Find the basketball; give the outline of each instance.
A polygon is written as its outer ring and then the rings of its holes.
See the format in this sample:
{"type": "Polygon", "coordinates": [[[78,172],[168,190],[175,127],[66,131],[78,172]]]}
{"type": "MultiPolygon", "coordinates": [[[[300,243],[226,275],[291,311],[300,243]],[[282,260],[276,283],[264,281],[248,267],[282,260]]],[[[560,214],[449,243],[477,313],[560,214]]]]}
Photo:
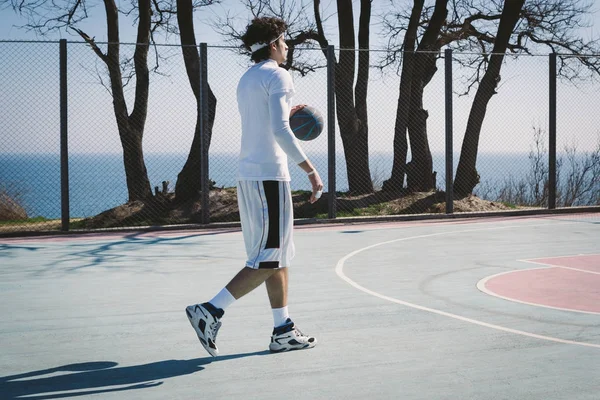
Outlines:
{"type": "Polygon", "coordinates": [[[323,115],[315,108],[310,106],[306,106],[293,114],[290,118],[290,126],[294,134],[299,140],[306,141],[314,140],[322,133],[324,125],[324,120],[323,115]]]}

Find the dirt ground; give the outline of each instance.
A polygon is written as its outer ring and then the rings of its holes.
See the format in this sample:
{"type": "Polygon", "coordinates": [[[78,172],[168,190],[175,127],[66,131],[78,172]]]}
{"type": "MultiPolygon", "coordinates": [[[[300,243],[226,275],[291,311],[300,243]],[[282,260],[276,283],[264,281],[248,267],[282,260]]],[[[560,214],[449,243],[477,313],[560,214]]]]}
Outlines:
{"type": "MultiPolygon", "coordinates": [[[[201,202],[198,200],[177,204],[172,194],[167,194],[150,203],[136,202],[128,203],[106,211],[94,217],[85,219],[80,222],[80,228],[91,229],[125,226],[168,224],[199,223],[201,219],[201,202]]],[[[432,191],[407,194],[379,192],[365,195],[353,196],[338,193],[337,206],[337,214],[341,217],[353,216],[394,215],[430,213],[445,213],[445,193],[432,191]]],[[[209,196],[211,222],[228,222],[239,221],[239,217],[236,192],[235,188],[213,189],[209,196]]],[[[312,205],[308,201],[310,192],[293,192],[294,218],[327,218],[328,208],[328,194],[324,193],[321,199],[312,205]]],[[[501,203],[484,200],[471,195],[454,201],[454,212],[480,212],[508,210],[512,208],[501,203]]]]}
{"type": "MultiPolygon", "coordinates": [[[[71,230],[168,225],[201,223],[201,199],[177,204],[172,193],[157,196],[150,202],[135,201],[121,205],[92,217],[71,219],[71,230]]],[[[371,194],[353,196],[343,193],[337,193],[337,217],[423,214],[434,213],[445,213],[445,192],[392,193],[379,191],[371,194]]],[[[218,188],[211,191],[209,197],[211,222],[239,222],[236,188],[218,188]]],[[[328,219],[328,193],[324,193],[321,199],[313,204],[309,203],[310,192],[293,192],[294,218],[307,218],[328,219]]],[[[464,198],[454,200],[454,213],[503,211],[518,208],[508,206],[502,203],[489,201],[471,195],[464,198]]],[[[61,229],[61,220],[48,220],[44,221],[10,222],[0,224],[0,232],[37,231],[52,231],[61,229]]]]}

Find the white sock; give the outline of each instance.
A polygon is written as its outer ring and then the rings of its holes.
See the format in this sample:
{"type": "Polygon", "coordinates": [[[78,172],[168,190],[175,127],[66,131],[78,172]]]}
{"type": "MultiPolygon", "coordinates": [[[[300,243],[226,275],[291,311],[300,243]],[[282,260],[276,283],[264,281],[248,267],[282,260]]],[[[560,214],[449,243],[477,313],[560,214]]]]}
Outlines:
{"type": "Polygon", "coordinates": [[[223,288],[214,298],[209,301],[212,305],[216,307],[224,310],[236,300],[230,292],[225,288],[223,288]]]}
{"type": "Polygon", "coordinates": [[[272,309],[274,321],[274,327],[278,327],[284,325],[289,317],[288,307],[286,305],[285,307],[279,308],[274,308],[272,309]]]}

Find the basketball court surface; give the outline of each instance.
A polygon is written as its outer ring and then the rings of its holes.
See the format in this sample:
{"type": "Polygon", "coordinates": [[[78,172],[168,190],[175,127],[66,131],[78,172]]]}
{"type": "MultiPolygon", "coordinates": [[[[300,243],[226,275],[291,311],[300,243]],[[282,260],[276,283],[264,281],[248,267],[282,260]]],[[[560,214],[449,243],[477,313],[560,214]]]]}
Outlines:
{"type": "Polygon", "coordinates": [[[212,359],[200,344],[184,313],[186,305],[210,300],[243,265],[245,253],[240,229],[116,233],[0,239],[0,399],[364,399],[524,399],[557,400],[600,399],[600,214],[567,214],[530,217],[503,217],[404,222],[338,224],[300,226],[294,231],[297,253],[290,271],[289,312],[300,329],[318,338],[315,349],[276,354],[268,353],[272,317],[264,285],[227,308],[217,342],[222,355],[212,359]]]}

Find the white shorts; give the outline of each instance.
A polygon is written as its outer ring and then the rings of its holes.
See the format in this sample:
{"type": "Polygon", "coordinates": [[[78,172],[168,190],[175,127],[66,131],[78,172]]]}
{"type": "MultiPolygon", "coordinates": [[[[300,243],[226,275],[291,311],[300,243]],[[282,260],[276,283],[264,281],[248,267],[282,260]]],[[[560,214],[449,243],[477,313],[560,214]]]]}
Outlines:
{"type": "Polygon", "coordinates": [[[290,182],[284,181],[239,181],[237,187],[237,195],[242,229],[247,255],[246,267],[257,269],[264,268],[278,268],[289,267],[295,253],[295,249],[293,241],[293,211],[290,182]]]}

